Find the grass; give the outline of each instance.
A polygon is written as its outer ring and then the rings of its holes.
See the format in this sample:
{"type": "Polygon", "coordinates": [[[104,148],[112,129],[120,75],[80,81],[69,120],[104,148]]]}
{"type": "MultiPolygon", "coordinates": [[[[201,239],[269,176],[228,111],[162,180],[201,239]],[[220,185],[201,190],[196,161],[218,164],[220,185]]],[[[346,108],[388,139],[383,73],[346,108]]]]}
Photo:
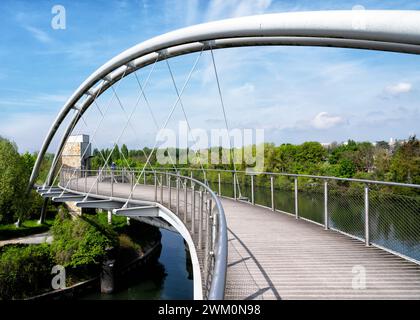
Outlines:
{"type": "Polygon", "coordinates": [[[48,231],[52,225],[54,221],[53,219],[48,219],[42,224],[38,224],[38,220],[37,219],[33,220],[27,220],[22,223],[21,227],[17,228],[14,224],[0,225],[0,240],[6,240],[10,239],[23,237],[31,235],[48,231]]]}

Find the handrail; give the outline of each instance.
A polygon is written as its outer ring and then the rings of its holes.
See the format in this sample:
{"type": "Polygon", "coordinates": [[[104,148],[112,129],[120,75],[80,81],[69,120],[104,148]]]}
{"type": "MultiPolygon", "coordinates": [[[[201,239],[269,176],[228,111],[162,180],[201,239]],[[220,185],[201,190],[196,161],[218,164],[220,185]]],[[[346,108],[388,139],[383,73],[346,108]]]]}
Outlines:
{"type": "MultiPolygon", "coordinates": [[[[385,242],[379,236],[380,232],[376,226],[378,217],[377,212],[386,210],[388,215],[398,216],[400,220],[408,219],[418,211],[418,196],[413,197],[404,193],[393,193],[394,198],[384,199],[379,199],[371,194],[378,195],[377,191],[371,186],[378,185],[409,188],[418,190],[420,185],[404,183],[324,176],[313,175],[269,172],[250,172],[237,170],[211,169],[205,169],[205,171],[211,171],[219,173],[214,182],[219,184],[218,196],[237,200],[246,201],[253,205],[266,207],[271,210],[289,214],[303,220],[322,226],[326,229],[330,229],[364,242],[368,246],[372,245],[420,265],[420,256],[406,248],[396,245],[398,239],[391,238],[385,242]],[[305,178],[319,179],[317,196],[321,206],[317,210],[318,217],[305,216],[304,209],[299,204],[300,190],[298,179],[305,178]],[[227,181],[222,181],[220,173],[246,174],[251,177],[250,186],[250,198],[238,196],[234,177],[232,182],[227,183],[233,183],[233,196],[224,194],[221,190],[221,184],[226,184],[227,181]],[[275,199],[274,180],[280,176],[290,177],[294,179],[293,196],[289,199],[290,203],[288,208],[278,208],[275,199]],[[255,202],[255,190],[254,175],[267,175],[271,193],[271,206],[267,199],[264,204],[255,202]],[[363,184],[363,188],[353,189],[350,198],[342,198],[342,188],[350,188],[350,186],[336,186],[330,181],[343,181],[363,184]],[[347,226],[337,226],[332,222],[333,217],[344,214],[350,219],[347,226]],[[339,210],[333,207],[339,203],[333,198],[347,201],[346,207],[339,210]],[[324,199],[322,205],[320,196],[324,199]]],[[[404,231],[407,237],[413,241],[418,241],[416,235],[420,233],[420,225],[410,224],[404,231]]],[[[174,169],[178,172],[183,170],[189,172],[196,171],[201,173],[202,169],[196,168],[180,167],[174,169]]],[[[174,168],[160,168],[154,170],[165,170],[170,173],[174,168]]]]}
{"type": "MultiPolygon", "coordinates": [[[[368,184],[378,184],[385,185],[406,187],[415,188],[420,188],[419,184],[402,183],[396,182],[385,181],[364,179],[354,178],[349,178],[329,176],[323,176],[304,174],[300,174],[277,172],[253,171],[236,170],[220,169],[216,169],[210,168],[208,169],[204,169],[205,171],[221,172],[238,173],[244,173],[250,175],[273,175],[278,176],[299,177],[312,178],[316,179],[331,180],[343,181],[356,182],[368,184]]],[[[175,169],[178,171],[182,170],[195,171],[202,171],[203,169],[187,167],[183,168],[179,167],[175,169]]],[[[158,167],[157,170],[176,170],[173,168],[168,168],[158,167]]]]}
{"type": "MultiPolygon", "coordinates": [[[[214,229],[209,227],[208,232],[211,232],[211,236],[207,237],[207,241],[212,240],[206,246],[205,260],[207,259],[207,266],[210,274],[205,277],[207,283],[203,291],[203,296],[211,300],[220,300],[224,298],[226,280],[228,247],[227,236],[227,225],[224,210],[219,198],[213,191],[213,190],[204,183],[194,178],[171,172],[146,170],[142,173],[146,175],[151,174],[155,176],[159,175],[163,175],[175,177],[178,181],[187,180],[200,187],[209,194],[214,203],[210,211],[209,221],[213,221],[214,229]]],[[[140,170],[123,169],[107,170],[103,172],[105,170],[87,170],[68,168],[62,168],[61,173],[60,186],[65,189],[70,189],[69,184],[76,179],[85,179],[90,173],[94,176],[99,175],[91,187],[99,184],[98,177],[108,177],[107,172],[111,173],[111,184],[113,184],[114,178],[127,174],[140,173],[140,170]]],[[[85,180],[84,187],[84,193],[94,198],[95,194],[87,191],[86,179],[85,180]]],[[[129,202],[134,199],[128,198],[129,202]]],[[[163,187],[163,180],[160,185],[163,187]]],[[[111,186],[111,196],[113,190],[111,186]]],[[[193,188],[190,192],[195,192],[193,188]]],[[[154,179],[158,185],[157,179],[154,179]]],[[[201,266],[202,270],[205,267],[201,266]]]]}

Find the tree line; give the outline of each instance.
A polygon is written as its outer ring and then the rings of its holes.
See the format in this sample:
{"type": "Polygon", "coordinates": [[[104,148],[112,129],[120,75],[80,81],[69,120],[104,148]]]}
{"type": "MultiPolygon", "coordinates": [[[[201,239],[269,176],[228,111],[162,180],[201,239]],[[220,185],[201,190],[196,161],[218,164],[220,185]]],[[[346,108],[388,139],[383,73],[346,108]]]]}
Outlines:
{"type": "MultiPolygon", "coordinates": [[[[291,144],[282,144],[277,146],[273,143],[265,143],[264,148],[264,171],[269,172],[300,174],[379,180],[406,183],[420,184],[420,141],[414,136],[410,136],[408,139],[391,145],[384,141],[380,141],[375,144],[368,142],[358,142],[350,140],[343,144],[333,143],[325,147],[318,142],[306,142],[297,145],[291,144]]],[[[156,161],[156,151],[151,154],[152,150],[148,148],[137,150],[129,150],[126,145],[122,145],[120,149],[117,145],[114,149],[94,149],[92,163],[92,169],[97,169],[105,165],[104,159],[109,159],[108,166],[113,162],[119,167],[126,167],[137,168],[141,167],[146,163],[146,159],[150,156],[150,164],[155,167],[163,167],[156,161]]],[[[232,164],[205,164],[205,169],[233,169],[232,164]]],[[[177,167],[192,167],[201,168],[199,164],[195,163],[184,165],[177,165],[177,167]]],[[[236,170],[244,170],[248,167],[244,162],[236,166],[236,170]]],[[[181,150],[175,148],[176,159],[181,150]]],[[[255,152],[257,146],[253,145],[253,151],[255,152]]],[[[166,167],[170,169],[171,165],[165,165],[166,167]]],[[[217,148],[212,150],[217,152],[217,148]]]]}

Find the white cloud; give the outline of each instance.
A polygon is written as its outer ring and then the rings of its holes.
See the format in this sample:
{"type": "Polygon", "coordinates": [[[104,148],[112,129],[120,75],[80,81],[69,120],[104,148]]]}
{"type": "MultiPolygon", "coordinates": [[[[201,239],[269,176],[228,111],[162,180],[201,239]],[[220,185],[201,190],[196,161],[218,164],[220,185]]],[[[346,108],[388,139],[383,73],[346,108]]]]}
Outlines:
{"type": "Polygon", "coordinates": [[[45,32],[37,28],[30,26],[25,26],[25,29],[30,32],[33,37],[39,41],[43,43],[50,43],[52,40],[50,36],[45,32]]]}
{"type": "Polygon", "coordinates": [[[404,93],[410,92],[412,89],[412,84],[407,82],[400,82],[395,84],[387,86],[385,89],[385,92],[392,95],[398,95],[404,93]]]}
{"type": "Polygon", "coordinates": [[[312,126],[317,129],[327,129],[333,127],[346,121],[343,118],[339,116],[335,116],[331,115],[326,112],[319,112],[311,121],[312,126]]]}
{"type": "Polygon", "coordinates": [[[209,5],[208,10],[206,15],[208,20],[214,20],[231,17],[237,17],[263,13],[270,7],[272,0],[233,0],[229,1],[223,0],[213,0],[209,5]]]}

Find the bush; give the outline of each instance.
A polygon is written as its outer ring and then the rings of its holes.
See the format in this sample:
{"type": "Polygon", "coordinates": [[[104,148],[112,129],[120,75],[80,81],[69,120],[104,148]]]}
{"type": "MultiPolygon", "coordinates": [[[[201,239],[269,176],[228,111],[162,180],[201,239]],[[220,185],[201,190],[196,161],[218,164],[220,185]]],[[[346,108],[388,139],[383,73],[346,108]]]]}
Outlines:
{"type": "Polygon", "coordinates": [[[15,246],[5,247],[0,255],[0,299],[20,299],[39,293],[43,290],[47,290],[50,286],[51,276],[51,269],[54,264],[50,255],[49,245],[43,244],[41,245],[15,246]]]}
{"type": "Polygon", "coordinates": [[[101,263],[107,247],[114,247],[117,243],[117,237],[115,233],[105,226],[88,219],[79,218],[72,220],[68,214],[64,212],[60,212],[56,217],[55,221],[51,230],[53,234],[54,240],[51,246],[52,253],[57,263],[66,267],[69,266],[74,267],[92,265],[97,265],[101,263]]]}

